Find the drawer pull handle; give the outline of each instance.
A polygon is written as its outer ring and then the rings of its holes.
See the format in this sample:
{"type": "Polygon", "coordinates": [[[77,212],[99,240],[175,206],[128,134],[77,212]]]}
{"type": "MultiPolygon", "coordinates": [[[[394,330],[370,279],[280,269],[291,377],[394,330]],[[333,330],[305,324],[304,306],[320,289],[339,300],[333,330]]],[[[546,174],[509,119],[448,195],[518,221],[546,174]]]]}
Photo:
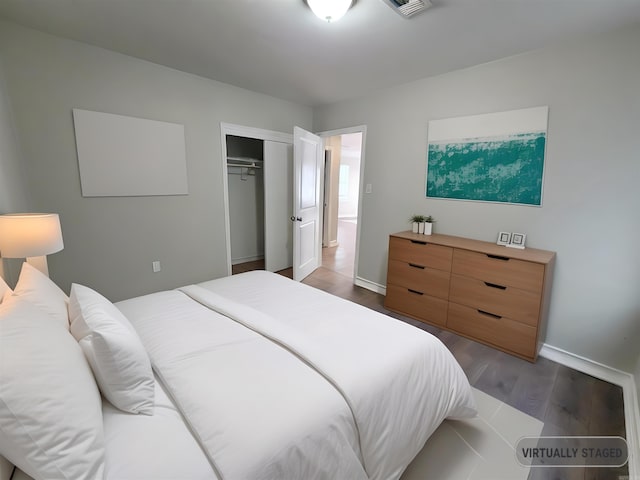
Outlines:
{"type": "Polygon", "coordinates": [[[409,266],[415,268],[421,269],[425,269],[425,266],[420,265],[412,263],[409,263],[409,266]]]}
{"type": "Polygon", "coordinates": [[[488,282],[484,282],[486,286],[502,290],[507,290],[505,289],[508,287],[497,284],[490,283],[488,282]]]}
{"type": "Polygon", "coordinates": [[[497,319],[501,319],[502,317],[502,316],[494,314],[481,310],[477,309],[478,313],[491,317],[497,319]]]}
{"type": "Polygon", "coordinates": [[[411,243],[423,245],[427,245],[427,242],[426,241],[412,240],[411,239],[411,243]]]}
{"type": "Polygon", "coordinates": [[[494,259],[505,261],[509,261],[511,259],[508,257],[501,256],[499,255],[487,254],[486,253],[487,257],[494,259]]]}
{"type": "Polygon", "coordinates": [[[424,295],[424,293],[416,290],[410,289],[408,289],[409,292],[415,294],[420,295],[424,295]]]}

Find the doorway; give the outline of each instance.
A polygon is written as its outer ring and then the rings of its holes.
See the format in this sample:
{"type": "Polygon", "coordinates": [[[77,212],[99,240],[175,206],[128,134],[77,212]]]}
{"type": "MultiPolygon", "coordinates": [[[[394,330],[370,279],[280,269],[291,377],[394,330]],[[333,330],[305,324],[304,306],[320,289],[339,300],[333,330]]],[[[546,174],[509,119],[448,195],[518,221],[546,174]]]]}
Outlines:
{"type": "Polygon", "coordinates": [[[246,161],[253,163],[259,156],[258,152],[249,158],[229,158],[227,139],[231,136],[262,140],[263,154],[263,172],[264,206],[258,206],[256,212],[264,211],[263,221],[264,225],[264,268],[261,259],[246,263],[249,270],[262,268],[300,279],[304,260],[315,255],[314,269],[320,266],[336,269],[356,282],[360,230],[361,204],[366,136],[366,125],[325,132],[315,135],[295,126],[294,135],[231,124],[221,123],[226,242],[229,275],[244,269],[239,263],[232,268],[232,256],[233,241],[230,217],[229,162],[246,161]],[[323,179],[324,165],[322,161],[323,145],[328,145],[326,153],[331,162],[331,174],[323,179]],[[281,258],[286,259],[287,265],[291,265],[293,256],[293,267],[278,269],[269,267],[270,259],[281,258]],[[332,225],[333,230],[328,240],[323,242],[323,227],[332,225]],[[302,161],[312,149],[316,152],[312,169],[309,161],[302,161]],[[310,220],[302,209],[312,206],[316,204],[315,213],[310,220]],[[292,223],[300,227],[300,238],[292,233],[292,223]],[[318,200],[330,198],[331,208],[318,200]],[[307,226],[315,223],[316,227],[312,236],[307,226]],[[343,166],[340,161],[343,154],[343,135],[345,145],[343,166]],[[323,253],[323,243],[331,249],[323,253]],[[310,198],[313,189],[315,193],[313,203],[310,198]],[[273,254],[274,250],[280,250],[280,255],[273,254]],[[354,157],[361,161],[352,164],[354,157]],[[339,178],[342,170],[342,184],[339,178]],[[323,184],[327,191],[322,192],[323,184]],[[309,188],[312,181],[314,189],[309,188]]]}
{"type": "Polygon", "coordinates": [[[357,130],[349,129],[345,131],[328,132],[322,135],[325,142],[325,189],[323,236],[322,266],[350,278],[355,278],[356,270],[358,227],[360,212],[360,188],[363,168],[362,161],[364,130],[357,130]]]}

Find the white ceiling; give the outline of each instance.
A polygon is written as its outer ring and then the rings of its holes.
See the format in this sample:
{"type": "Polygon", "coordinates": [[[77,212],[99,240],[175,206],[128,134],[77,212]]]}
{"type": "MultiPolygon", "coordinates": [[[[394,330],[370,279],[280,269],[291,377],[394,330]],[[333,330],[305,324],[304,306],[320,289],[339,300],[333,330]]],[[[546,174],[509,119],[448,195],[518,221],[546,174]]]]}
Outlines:
{"type": "Polygon", "coordinates": [[[381,0],[359,0],[343,19],[330,25],[317,19],[301,0],[0,0],[0,18],[220,81],[296,102],[317,106],[371,93],[382,88],[506,57],[579,35],[602,32],[640,21],[640,0],[432,0],[433,7],[410,19],[403,19],[381,0]]]}

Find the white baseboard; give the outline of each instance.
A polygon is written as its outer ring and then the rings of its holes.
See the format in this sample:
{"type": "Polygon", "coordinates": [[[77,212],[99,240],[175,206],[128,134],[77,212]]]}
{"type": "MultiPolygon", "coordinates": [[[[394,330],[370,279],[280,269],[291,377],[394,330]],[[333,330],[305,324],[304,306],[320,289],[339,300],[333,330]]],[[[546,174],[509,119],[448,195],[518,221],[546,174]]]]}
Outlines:
{"type": "Polygon", "coordinates": [[[386,286],[372,282],[368,280],[361,277],[356,276],[354,283],[356,285],[374,292],[382,295],[386,295],[386,286]]]}
{"type": "Polygon", "coordinates": [[[629,452],[628,468],[629,468],[629,480],[640,480],[640,409],[637,389],[634,376],[629,373],[616,369],[547,344],[543,344],[539,354],[548,359],[597,378],[622,387],[623,391],[624,411],[625,416],[626,436],[629,452]]]}
{"type": "Polygon", "coordinates": [[[262,260],[264,259],[264,255],[255,255],[257,256],[253,256],[234,258],[231,260],[231,264],[234,265],[255,261],[262,260]]]}

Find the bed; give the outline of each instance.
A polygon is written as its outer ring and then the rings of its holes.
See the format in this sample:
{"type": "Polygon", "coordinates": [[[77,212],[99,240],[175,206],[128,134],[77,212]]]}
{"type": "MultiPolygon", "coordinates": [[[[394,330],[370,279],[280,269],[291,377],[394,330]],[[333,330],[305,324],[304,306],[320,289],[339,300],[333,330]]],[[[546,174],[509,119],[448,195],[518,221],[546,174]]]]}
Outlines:
{"type": "Polygon", "coordinates": [[[477,413],[469,382],[450,352],[432,335],[390,317],[272,273],[255,271],[125,300],[114,305],[87,287],[73,285],[70,300],[50,281],[24,267],[15,290],[4,294],[0,310],[1,381],[12,388],[0,389],[0,453],[20,468],[14,479],[37,478],[178,479],[366,479],[389,480],[398,479],[444,418],[467,418],[477,413]],[[49,373],[51,361],[69,355],[62,367],[75,369],[71,380],[49,373]],[[44,416],[38,406],[59,390],[59,397],[44,416]],[[43,378],[42,366],[30,356],[43,357],[47,362],[43,378]],[[56,411],[75,413],[62,420],[52,414],[56,411]],[[98,338],[107,343],[114,344],[101,353],[98,338]],[[62,305],[68,306],[69,323],[65,324],[62,305]],[[22,405],[29,396],[34,397],[31,407],[22,405]],[[18,432],[14,426],[31,423],[18,432]],[[24,380],[37,376],[37,384],[24,380]],[[38,284],[25,289],[20,283],[38,284]],[[54,346],[66,344],[62,352],[54,346]]]}

